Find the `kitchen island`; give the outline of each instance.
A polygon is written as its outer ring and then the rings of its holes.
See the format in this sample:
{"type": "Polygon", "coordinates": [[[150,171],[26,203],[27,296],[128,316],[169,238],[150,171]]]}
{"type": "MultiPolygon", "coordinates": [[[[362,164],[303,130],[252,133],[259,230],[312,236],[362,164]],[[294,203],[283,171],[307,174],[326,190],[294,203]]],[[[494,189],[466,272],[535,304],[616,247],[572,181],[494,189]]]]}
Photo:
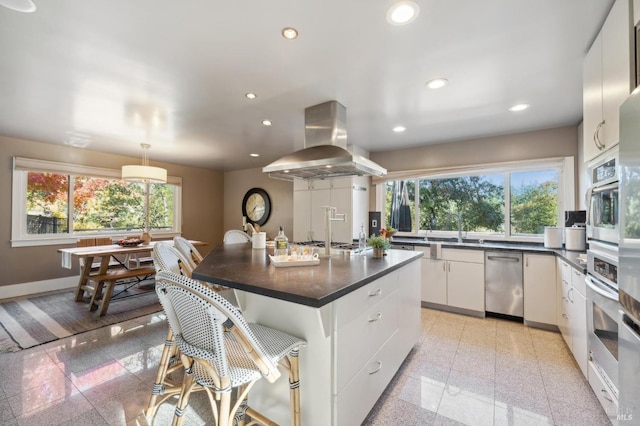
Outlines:
{"type": "MultiPolygon", "coordinates": [[[[308,344],[300,352],[301,407],[302,425],[360,425],[419,338],[421,327],[420,304],[420,252],[391,250],[381,259],[374,259],[370,251],[364,255],[337,255],[321,259],[319,265],[277,268],[270,264],[267,250],[252,250],[250,244],[237,244],[214,248],[194,271],[194,278],[227,286],[234,289],[244,315],[248,321],[257,322],[303,338],[308,344]]],[[[280,424],[289,424],[288,379],[284,374],[274,385],[260,380],[250,394],[250,404],[280,424]]]]}

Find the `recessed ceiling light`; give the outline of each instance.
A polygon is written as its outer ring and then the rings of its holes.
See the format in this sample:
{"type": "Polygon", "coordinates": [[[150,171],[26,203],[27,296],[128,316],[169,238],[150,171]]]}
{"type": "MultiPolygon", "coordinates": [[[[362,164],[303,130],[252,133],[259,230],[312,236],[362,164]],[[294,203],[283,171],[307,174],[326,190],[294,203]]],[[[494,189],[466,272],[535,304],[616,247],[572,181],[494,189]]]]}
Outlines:
{"type": "Polygon", "coordinates": [[[26,13],[30,13],[36,11],[37,7],[31,0],[0,0],[0,5],[8,8],[15,11],[26,13]]]}
{"type": "Polygon", "coordinates": [[[418,4],[413,1],[407,0],[397,2],[390,7],[387,13],[387,20],[390,24],[395,25],[402,25],[407,24],[411,22],[416,19],[419,14],[419,8],[418,4]]]}
{"type": "Polygon", "coordinates": [[[250,156],[253,157],[259,157],[260,155],[261,154],[254,153],[250,153],[250,156]]]}
{"type": "Polygon", "coordinates": [[[294,39],[298,37],[298,32],[295,28],[289,27],[282,29],[282,36],[287,39],[294,39]]]}
{"type": "Polygon", "coordinates": [[[245,97],[249,99],[254,99],[258,96],[254,93],[252,93],[250,92],[245,94],[245,97]]]}
{"type": "Polygon", "coordinates": [[[426,83],[426,86],[431,89],[436,89],[441,88],[447,85],[448,85],[448,80],[445,78],[436,78],[426,83]]]}
{"type": "Polygon", "coordinates": [[[266,119],[264,120],[262,120],[261,123],[263,126],[271,126],[272,124],[272,122],[270,120],[266,119]]]}
{"type": "Polygon", "coordinates": [[[406,127],[402,126],[397,126],[392,129],[392,130],[397,133],[400,133],[405,131],[406,129],[406,127]]]}
{"type": "Polygon", "coordinates": [[[514,112],[522,111],[527,109],[531,106],[528,104],[516,104],[518,105],[514,105],[509,108],[509,111],[514,112]]]}

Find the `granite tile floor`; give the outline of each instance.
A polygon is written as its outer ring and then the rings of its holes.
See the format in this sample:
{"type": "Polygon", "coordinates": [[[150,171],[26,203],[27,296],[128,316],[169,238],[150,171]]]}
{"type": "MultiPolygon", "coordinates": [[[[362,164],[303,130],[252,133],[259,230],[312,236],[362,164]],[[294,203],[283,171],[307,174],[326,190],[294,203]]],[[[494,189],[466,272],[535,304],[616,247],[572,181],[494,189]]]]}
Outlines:
{"type": "MultiPolygon", "coordinates": [[[[434,310],[422,309],[422,337],[363,424],[370,425],[607,425],[609,421],[567,349],[560,334],[526,327],[521,324],[491,318],[480,319],[434,310]]],[[[148,401],[166,334],[166,322],[162,314],[154,314],[64,339],[24,351],[0,355],[0,425],[165,425],[171,422],[174,401],[163,403],[152,423],[141,414],[148,401]]],[[[212,424],[205,394],[194,394],[185,416],[185,425],[212,424]]]]}

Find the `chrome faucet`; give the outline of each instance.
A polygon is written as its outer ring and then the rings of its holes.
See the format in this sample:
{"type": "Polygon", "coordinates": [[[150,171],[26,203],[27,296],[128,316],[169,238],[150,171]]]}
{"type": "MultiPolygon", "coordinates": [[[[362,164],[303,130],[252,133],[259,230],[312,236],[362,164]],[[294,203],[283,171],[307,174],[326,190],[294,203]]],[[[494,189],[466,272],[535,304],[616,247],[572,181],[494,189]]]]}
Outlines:
{"type": "Polygon", "coordinates": [[[345,214],[340,214],[336,213],[337,209],[336,207],[326,206],[321,207],[325,210],[325,256],[328,257],[331,255],[331,221],[342,221],[346,222],[346,218],[345,214]]]}
{"type": "Polygon", "coordinates": [[[458,230],[458,235],[457,240],[458,238],[458,243],[462,243],[463,242],[462,235],[462,222],[461,215],[457,213],[451,212],[449,212],[446,217],[447,223],[450,223],[452,217],[456,217],[458,226],[457,232],[458,230]]]}

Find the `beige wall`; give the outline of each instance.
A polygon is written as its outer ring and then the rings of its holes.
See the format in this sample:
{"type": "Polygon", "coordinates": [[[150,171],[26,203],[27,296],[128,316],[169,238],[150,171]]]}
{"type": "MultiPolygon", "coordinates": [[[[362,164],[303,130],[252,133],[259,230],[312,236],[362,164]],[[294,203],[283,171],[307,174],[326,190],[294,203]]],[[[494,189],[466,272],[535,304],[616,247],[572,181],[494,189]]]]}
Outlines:
{"type": "MultiPolygon", "coordinates": [[[[10,243],[11,235],[11,201],[12,160],[14,156],[108,168],[118,169],[124,164],[137,164],[141,159],[98,152],[85,149],[46,144],[0,136],[0,210],[0,286],[40,281],[64,277],[78,274],[77,266],[73,270],[62,269],[60,256],[56,249],[67,246],[47,246],[12,248],[10,243]]],[[[183,189],[182,195],[183,213],[182,234],[187,238],[213,242],[222,241],[224,193],[223,173],[214,171],[152,161],[152,165],[166,167],[169,175],[182,177],[183,189]]],[[[202,249],[205,253],[214,245],[202,249]]]]}
{"type": "MultiPolygon", "coordinates": [[[[569,126],[558,128],[508,135],[421,146],[412,148],[371,152],[370,159],[386,168],[389,172],[460,166],[538,159],[565,156],[573,156],[576,162],[575,169],[578,170],[578,126],[569,126]]],[[[375,208],[375,191],[371,191],[370,208],[375,208]]]]}
{"type": "Polygon", "coordinates": [[[481,164],[525,160],[564,156],[572,156],[577,157],[578,141],[578,130],[576,126],[569,126],[553,129],[485,138],[466,140],[457,142],[429,145],[406,149],[372,152],[369,158],[391,171],[411,170],[481,164]]]}
{"type": "Polygon", "coordinates": [[[286,233],[291,240],[293,233],[293,186],[292,182],[269,178],[260,168],[235,171],[224,173],[224,230],[235,229],[242,229],[242,203],[245,193],[250,189],[255,187],[264,189],[268,193],[272,206],[271,216],[261,229],[267,232],[268,239],[273,239],[277,233],[279,226],[284,226],[286,233]]]}

